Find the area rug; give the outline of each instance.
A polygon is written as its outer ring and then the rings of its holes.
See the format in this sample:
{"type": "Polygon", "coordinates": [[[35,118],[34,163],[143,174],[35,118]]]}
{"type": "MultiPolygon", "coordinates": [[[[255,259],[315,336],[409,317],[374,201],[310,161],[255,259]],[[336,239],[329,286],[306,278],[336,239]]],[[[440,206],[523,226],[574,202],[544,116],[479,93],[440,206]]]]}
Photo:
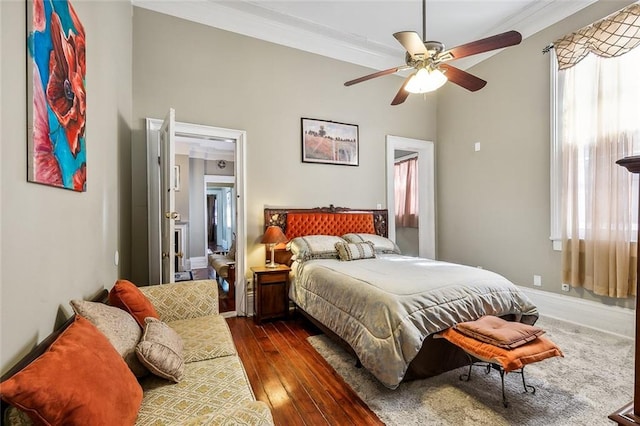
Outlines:
{"type": "Polygon", "coordinates": [[[481,368],[474,368],[471,381],[459,381],[460,374],[467,371],[464,367],[427,379],[403,383],[395,390],[388,390],[364,369],[355,367],[355,358],[324,335],[313,336],[308,339],[312,345],[344,379],[381,420],[389,425],[613,425],[607,416],[633,399],[634,356],[633,340],[549,318],[540,318],[537,325],[546,330],[546,335],[560,347],[565,358],[553,358],[525,367],[527,384],[536,387],[536,394],[524,393],[520,374],[505,375],[505,388],[509,405],[506,409],[502,404],[499,372],[493,370],[486,376],[481,368]]]}

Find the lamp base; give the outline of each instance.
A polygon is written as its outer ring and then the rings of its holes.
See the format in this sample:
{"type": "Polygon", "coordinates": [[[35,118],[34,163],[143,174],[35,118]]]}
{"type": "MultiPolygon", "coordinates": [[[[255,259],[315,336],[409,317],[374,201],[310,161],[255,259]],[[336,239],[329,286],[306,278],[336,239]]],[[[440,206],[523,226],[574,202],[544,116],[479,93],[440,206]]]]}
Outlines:
{"type": "Polygon", "coordinates": [[[280,265],[274,262],[270,262],[266,264],[265,267],[270,268],[276,268],[280,265]]]}

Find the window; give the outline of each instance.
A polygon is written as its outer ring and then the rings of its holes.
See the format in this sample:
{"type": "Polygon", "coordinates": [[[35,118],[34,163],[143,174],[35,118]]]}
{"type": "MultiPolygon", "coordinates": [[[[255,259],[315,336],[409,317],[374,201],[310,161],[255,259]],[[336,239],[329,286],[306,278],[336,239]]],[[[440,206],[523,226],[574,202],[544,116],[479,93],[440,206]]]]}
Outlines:
{"type": "Polygon", "coordinates": [[[584,286],[597,294],[615,297],[627,297],[631,289],[628,283],[635,275],[635,247],[638,229],[638,178],[614,162],[627,156],[640,154],[640,80],[637,73],[640,68],[640,48],[618,57],[604,59],[591,53],[572,67],[559,71],[557,62],[552,64],[552,77],[554,96],[552,111],[552,231],[553,248],[563,250],[563,281],[576,286],[584,286]]]}

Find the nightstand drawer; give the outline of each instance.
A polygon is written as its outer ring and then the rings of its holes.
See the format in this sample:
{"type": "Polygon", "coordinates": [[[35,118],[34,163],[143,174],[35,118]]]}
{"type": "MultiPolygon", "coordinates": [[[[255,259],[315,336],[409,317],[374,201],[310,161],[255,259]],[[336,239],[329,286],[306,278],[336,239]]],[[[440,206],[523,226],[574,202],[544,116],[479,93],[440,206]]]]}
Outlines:
{"type": "Polygon", "coordinates": [[[288,272],[277,272],[275,273],[266,273],[260,274],[260,275],[259,279],[261,284],[277,283],[281,283],[287,281],[288,276],[288,272]]]}

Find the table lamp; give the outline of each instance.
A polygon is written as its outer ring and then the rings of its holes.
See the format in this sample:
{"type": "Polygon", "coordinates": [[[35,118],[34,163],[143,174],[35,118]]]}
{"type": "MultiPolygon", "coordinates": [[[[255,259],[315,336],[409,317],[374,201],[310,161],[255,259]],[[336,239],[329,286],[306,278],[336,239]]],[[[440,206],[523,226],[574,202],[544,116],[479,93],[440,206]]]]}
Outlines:
{"type": "Polygon", "coordinates": [[[267,228],[262,238],[261,243],[266,244],[271,251],[271,261],[265,266],[271,268],[275,268],[279,265],[275,263],[274,256],[274,250],[276,245],[283,242],[287,241],[286,237],[279,226],[272,225],[267,228]]]}

